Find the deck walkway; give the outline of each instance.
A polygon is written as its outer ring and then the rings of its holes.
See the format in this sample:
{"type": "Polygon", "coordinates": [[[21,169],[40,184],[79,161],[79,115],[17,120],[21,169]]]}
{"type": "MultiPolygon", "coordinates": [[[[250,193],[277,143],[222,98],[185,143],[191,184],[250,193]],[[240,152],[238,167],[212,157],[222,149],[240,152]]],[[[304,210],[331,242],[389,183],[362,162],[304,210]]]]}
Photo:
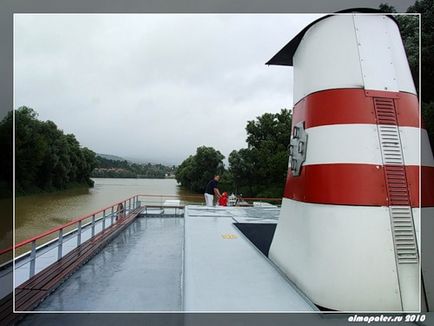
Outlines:
{"type": "MultiPolygon", "coordinates": [[[[233,224],[237,222],[246,223],[277,223],[278,207],[245,207],[209,208],[202,206],[189,205],[185,209],[185,217],[157,215],[149,216],[141,215],[133,221],[95,256],[73,274],[41,303],[36,307],[37,311],[90,311],[94,312],[115,311],[127,312],[148,311],[196,311],[200,312],[227,311],[271,311],[278,312],[313,311],[318,310],[233,224]]],[[[27,294],[19,294],[18,299],[22,296],[27,294]]]]}
{"type": "Polygon", "coordinates": [[[33,310],[63,282],[71,275],[94,256],[108,243],[122,233],[125,228],[134,221],[143,209],[139,207],[129,212],[128,215],[96,235],[75,248],[54,263],[43,269],[26,281],[22,283],[15,289],[14,294],[9,294],[0,301],[0,324],[8,325],[15,322],[24,315],[13,314],[10,308],[14,305],[17,312],[24,312],[33,310]]]}
{"type": "Polygon", "coordinates": [[[184,311],[207,312],[221,311],[240,312],[272,311],[277,312],[311,311],[318,310],[295,287],[239,230],[233,223],[237,221],[256,223],[268,223],[277,222],[276,209],[251,207],[247,208],[236,207],[218,208],[209,208],[197,206],[188,206],[185,218],[185,274],[184,311]]]}
{"type": "Polygon", "coordinates": [[[167,217],[137,218],[127,229],[104,248],[101,252],[74,274],[43,302],[36,310],[43,311],[169,311],[182,309],[182,261],[184,222],[183,218],[167,217]]]}

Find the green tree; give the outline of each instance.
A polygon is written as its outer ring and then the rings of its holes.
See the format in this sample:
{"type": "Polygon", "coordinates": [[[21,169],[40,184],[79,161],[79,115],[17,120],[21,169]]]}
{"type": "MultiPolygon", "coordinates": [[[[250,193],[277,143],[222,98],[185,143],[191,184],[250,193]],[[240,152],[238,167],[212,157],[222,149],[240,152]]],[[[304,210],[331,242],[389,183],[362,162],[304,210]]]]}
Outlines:
{"type": "Polygon", "coordinates": [[[125,160],[113,160],[105,158],[101,156],[97,156],[95,160],[95,169],[93,170],[91,175],[94,177],[115,178],[165,178],[167,174],[172,174],[174,171],[174,167],[165,166],[161,164],[153,164],[149,163],[145,164],[132,163],[125,160]]]}
{"type": "MultiPolygon", "coordinates": [[[[21,194],[39,191],[48,191],[66,188],[76,184],[94,185],[89,175],[95,166],[95,154],[87,148],[81,148],[79,143],[73,134],[66,135],[51,121],[38,121],[38,114],[33,109],[23,106],[15,111],[15,120],[16,124],[15,133],[15,176],[17,193],[21,194]]],[[[11,126],[13,116],[11,112],[0,124],[0,138],[3,143],[7,134],[6,128],[11,126]]]]}
{"type": "Polygon", "coordinates": [[[211,147],[202,146],[197,148],[195,155],[191,155],[185,160],[181,164],[177,169],[175,175],[176,180],[183,186],[192,191],[199,192],[204,192],[206,186],[216,173],[222,175],[224,171],[223,161],[224,157],[219,151],[211,147]]]}
{"type": "Polygon", "coordinates": [[[252,195],[256,195],[256,191],[254,190],[254,186],[258,184],[254,183],[257,182],[255,172],[255,162],[254,155],[252,155],[253,150],[245,149],[240,149],[239,151],[235,150],[230,153],[228,158],[229,166],[229,173],[231,174],[235,189],[236,193],[243,193],[248,196],[252,195]]]}
{"type": "Polygon", "coordinates": [[[273,197],[282,195],[288,167],[288,158],[289,156],[287,148],[290,140],[292,116],[290,111],[282,108],[281,112],[276,114],[266,113],[256,119],[248,122],[246,127],[248,148],[232,151],[229,156],[229,169],[237,192],[246,196],[273,197]]]}
{"type": "Polygon", "coordinates": [[[13,153],[13,136],[12,132],[13,128],[13,115],[11,110],[1,122],[0,120],[0,147],[2,151],[2,155],[3,159],[0,160],[0,197],[7,197],[11,196],[11,191],[13,183],[12,175],[13,175],[12,159],[13,153]]]}
{"type": "MultiPolygon", "coordinates": [[[[434,73],[433,69],[434,61],[434,7],[432,0],[424,0],[420,1],[417,1],[411,6],[407,10],[408,13],[421,13],[421,63],[422,69],[421,80],[424,90],[422,93],[422,101],[426,102],[426,103],[434,101],[434,93],[428,90],[432,88],[434,80],[434,73]]],[[[417,31],[408,36],[417,37],[417,31]]],[[[402,37],[406,39],[407,35],[402,37]]],[[[415,28],[417,30],[417,24],[415,28]]]]}
{"type": "Polygon", "coordinates": [[[96,165],[96,153],[84,146],[81,150],[82,162],[81,169],[79,169],[78,178],[81,182],[85,182],[91,187],[95,186],[94,185],[94,181],[90,179],[91,174],[94,169],[95,169],[96,165]]]}
{"type": "Polygon", "coordinates": [[[408,7],[407,13],[421,13],[421,64],[422,72],[421,77],[422,91],[421,102],[422,116],[427,130],[431,145],[431,148],[434,149],[434,94],[431,90],[434,82],[434,73],[433,69],[434,65],[434,7],[432,0],[424,0],[420,1],[416,1],[413,6],[408,7]]]}
{"type": "Polygon", "coordinates": [[[37,120],[37,114],[33,109],[26,107],[21,107],[15,114],[16,127],[15,136],[15,163],[16,188],[18,192],[27,190],[36,187],[38,174],[39,170],[42,165],[43,159],[47,152],[48,146],[46,139],[41,132],[42,130],[42,126],[39,120],[37,120]]]}

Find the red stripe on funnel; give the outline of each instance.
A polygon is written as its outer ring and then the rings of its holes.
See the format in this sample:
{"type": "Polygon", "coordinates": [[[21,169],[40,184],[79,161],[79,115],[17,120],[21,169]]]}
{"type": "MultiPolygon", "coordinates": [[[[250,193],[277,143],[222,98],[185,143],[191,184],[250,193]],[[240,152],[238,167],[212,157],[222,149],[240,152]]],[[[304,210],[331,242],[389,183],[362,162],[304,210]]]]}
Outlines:
{"type": "MultiPolygon", "coordinates": [[[[299,177],[294,177],[289,170],[284,193],[284,197],[295,200],[304,202],[326,204],[346,205],[369,206],[388,206],[391,204],[389,199],[385,180],[384,167],[380,165],[379,166],[367,164],[323,164],[319,165],[311,165],[303,166],[299,177]]],[[[410,203],[412,207],[419,207],[419,166],[405,166],[410,203]]],[[[434,167],[422,167],[423,182],[422,185],[422,207],[434,206],[434,190],[431,188],[434,183],[434,167]]]]}
{"type": "Polygon", "coordinates": [[[422,207],[434,207],[434,167],[422,166],[420,176],[420,180],[419,177],[419,166],[406,166],[406,171],[409,188],[410,196],[412,200],[412,207],[417,207],[419,202],[419,181],[421,181],[420,190],[421,188],[421,197],[422,207]]]}
{"type": "MultiPolygon", "coordinates": [[[[301,121],[305,121],[305,128],[308,128],[325,125],[340,124],[377,124],[374,107],[373,97],[367,95],[364,89],[333,89],[310,94],[301,100],[294,106],[293,115],[293,125],[301,121]]],[[[419,118],[418,101],[416,95],[408,93],[394,93],[396,98],[392,97],[397,112],[398,126],[419,127],[419,118]]]]}

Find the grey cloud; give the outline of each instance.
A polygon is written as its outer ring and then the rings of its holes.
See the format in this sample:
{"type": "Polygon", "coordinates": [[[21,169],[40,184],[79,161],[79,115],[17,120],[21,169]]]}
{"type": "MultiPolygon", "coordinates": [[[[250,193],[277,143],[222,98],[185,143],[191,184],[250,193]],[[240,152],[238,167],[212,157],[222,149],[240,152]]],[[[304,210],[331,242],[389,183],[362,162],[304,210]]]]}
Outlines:
{"type": "Polygon", "coordinates": [[[291,67],[268,67],[263,64],[302,28],[321,15],[261,15],[159,15],[153,14],[131,15],[15,15],[15,106],[26,105],[35,108],[40,114],[40,118],[53,120],[66,132],[75,134],[82,145],[99,152],[152,161],[178,164],[200,145],[213,146],[227,156],[231,151],[245,146],[245,123],[266,112],[276,112],[292,106],[292,86],[291,67]]]}

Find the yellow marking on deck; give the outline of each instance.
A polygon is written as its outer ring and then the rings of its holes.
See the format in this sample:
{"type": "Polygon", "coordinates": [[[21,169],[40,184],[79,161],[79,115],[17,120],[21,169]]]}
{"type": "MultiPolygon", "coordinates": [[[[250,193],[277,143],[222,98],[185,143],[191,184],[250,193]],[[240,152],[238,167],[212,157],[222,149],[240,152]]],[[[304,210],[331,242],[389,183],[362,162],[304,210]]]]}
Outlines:
{"type": "Polygon", "coordinates": [[[234,234],[223,234],[221,235],[223,239],[234,239],[238,238],[238,236],[234,234]]]}

